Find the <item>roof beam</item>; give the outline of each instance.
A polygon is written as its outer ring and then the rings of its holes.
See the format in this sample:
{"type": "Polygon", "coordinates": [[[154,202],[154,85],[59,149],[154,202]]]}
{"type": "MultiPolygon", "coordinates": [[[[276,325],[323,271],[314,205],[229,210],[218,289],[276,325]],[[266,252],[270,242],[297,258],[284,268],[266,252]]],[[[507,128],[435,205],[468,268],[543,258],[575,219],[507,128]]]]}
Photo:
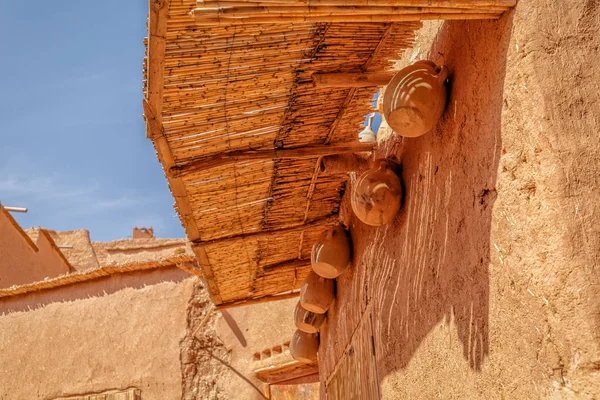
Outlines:
{"type": "Polygon", "coordinates": [[[216,308],[220,310],[242,306],[250,305],[268,302],[272,301],[283,300],[298,297],[300,292],[299,291],[296,291],[288,293],[273,295],[269,295],[258,298],[239,300],[222,304],[216,305],[216,308]]]}
{"type": "Polygon", "coordinates": [[[380,72],[376,73],[316,73],[312,75],[313,86],[318,87],[349,88],[381,86],[387,85],[393,76],[395,72],[380,72]]]}
{"type": "Polygon", "coordinates": [[[217,238],[209,240],[198,240],[192,241],[192,245],[195,246],[200,245],[205,246],[237,239],[256,238],[254,239],[267,238],[274,234],[279,234],[297,231],[299,232],[305,230],[318,226],[323,226],[334,225],[338,220],[338,215],[334,214],[311,221],[307,223],[297,225],[280,227],[279,228],[266,231],[259,231],[251,233],[246,233],[224,237],[217,238]]]}
{"type": "Polygon", "coordinates": [[[148,77],[146,98],[143,103],[145,115],[147,121],[146,132],[147,138],[153,138],[162,133],[162,101],[164,78],[164,65],[166,46],[166,40],[167,24],[170,0],[149,0],[149,12],[148,31],[149,31],[148,44],[147,71],[148,77]],[[160,126],[160,130],[156,128],[156,125],[160,126]]]}
{"type": "Polygon", "coordinates": [[[354,142],[352,143],[339,143],[328,145],[310,146],[288,149],[250,150],[240,150],[203,157],[194,160],[182,165],[173,165],[168,170],[168,175],[172,178],[176,178],[189,173],[198,172],[228,164],[248,161],[252,161],[286,159],[310,159],[322,156],[349,153],[366,152],[374,150],[374,145],[370,143],[364,143],[354,142]]]}
{"type": "MultiPolygon", "coordinates": [[[[147,92],[143,104],[146,122],[146,136],[152,140],[159,160],[167,172],[175,163],[174,158],[168,142],[164,134],[164,128],[162,122],[162,101],[164,82],[164,66],[166,47],[166,36],[169,13],[170,0],[149,0],[148,42],[147,73],[147,92]]],[[[182,179],[169,177],[166,173],[170,189],[175,200],[175,204],[182,223],[186,231],[186,235],[190,241],[200,239],[200,233],[189,202],[185,185],[182,179]]],[[[197,268],[190,263],[189,268],[181,268],[193,274],[198,275],[197,271],[201,270],[204,279],[209,289],[211,299],[218,304],[222,302],[206,253],[201,246],[196,246],[194,252],[201,268],[197,268]]]]}
{"type": "Polygon", "coordinates": [[[266,383],[273,384],[287,381],[312,375],[320,373],[318,363],[308,364],[303,363],[293,360],[291,361],[286,359],[285,362],[258,369],[254,371],[256,378],[266,383]]]}

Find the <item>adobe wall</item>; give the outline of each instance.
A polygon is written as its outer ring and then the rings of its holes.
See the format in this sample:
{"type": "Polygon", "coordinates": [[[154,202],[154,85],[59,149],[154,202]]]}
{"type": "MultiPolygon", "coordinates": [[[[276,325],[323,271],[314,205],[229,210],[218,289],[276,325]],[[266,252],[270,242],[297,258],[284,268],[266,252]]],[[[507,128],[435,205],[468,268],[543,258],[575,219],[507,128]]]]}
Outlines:
{"type": "MultiPolygon", "coordinates": [[[[231,354],[232,366],[251,380],[261,388],[263,383],[254,378],[254,371],[258,365],[253,354],[277,346],[282,346],[285,342],[290,340],[296,329],[293,318],[293,314],[298,298],[275,301],[227,309],[219,312],[220,316],[216,325],[216,332],[226,345],[231,354]]],[[[229,371],[226,378],[230,385],[223,391],[232,399],[260,399],[256,392],[245,382],[229,371]]]]}
{"type": "Polygon", "coordinates": [[[65,258],[55,246],[50,236],[45,234],[40,234],[35,244],[18,225],[6,210],[0,206],[0,288],[6,288],[12,286],[43,280],[47,277],[55,277],[69,272],[69,265],[65,258]]]}
{"type": "MultiPolygon", "coordinates": [[[[91,243],[89,232],[88,230],[56,231],[44,229],[53,239],[57,246],[65,246],[60,249],[73,268],[79,271],[91,270],[100,266],[91,243]]],[[[31,228],[25,230],[28,236],[35,242],[39,236],[41,228],[31,228]]]]}
{"type": "Polygon", "coordinates": [[[9,298],[0,301],[0,373],[0,399],[46,399],[73,394],[81,394],[121,388],[135,387],[141,389],[143,400],[180,399],[182,391],[180,343],[186,333],[187,319],[186,306],[191,295],[195,278],[174,267],[130,274],[120,274],[77,285],[72,285],[33,294],[9,298]]]}

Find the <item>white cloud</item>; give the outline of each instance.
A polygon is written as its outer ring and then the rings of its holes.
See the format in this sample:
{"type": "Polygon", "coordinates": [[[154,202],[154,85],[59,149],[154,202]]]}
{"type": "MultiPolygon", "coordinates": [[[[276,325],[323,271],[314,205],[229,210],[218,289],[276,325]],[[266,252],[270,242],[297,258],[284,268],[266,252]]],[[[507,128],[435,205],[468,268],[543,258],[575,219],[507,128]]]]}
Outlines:
{"type": "Polygon", "coordinates": [[[151,203],[153,200],[138,195],[134,193],[119,193],[111,195],[102,190],[98,183],[87,183],[83,186],[71,184],[55,175],[47,176],[5,176],[0,179],[0,202],[7,199],[16,199],[33,203],[43,202],[48,203],[55,203],[53,209],[65,209],[73,217],[114,210],[132,209],[151,203]]]}

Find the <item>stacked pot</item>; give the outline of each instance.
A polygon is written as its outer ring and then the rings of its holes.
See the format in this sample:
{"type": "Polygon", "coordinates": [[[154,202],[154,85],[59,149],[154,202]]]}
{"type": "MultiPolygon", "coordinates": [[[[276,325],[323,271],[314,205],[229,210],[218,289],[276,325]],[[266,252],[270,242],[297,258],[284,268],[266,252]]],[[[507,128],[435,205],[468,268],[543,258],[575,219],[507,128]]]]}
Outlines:
{"type": "Polygon", "coordinates": [[[319,331],[326,318],[326,314],[335,297],[335,279],[347,270],[351,260],[352,254],[350,239],[346,230],[339,225],[324,232],[313,246],[311,257],[312,271],[305,280],[301,288],[299,301],[295,309],[294,318],[297,329],[290,343],[290,351],[295,360],[308,363],[316,362],[319,343],[319,331]]]}

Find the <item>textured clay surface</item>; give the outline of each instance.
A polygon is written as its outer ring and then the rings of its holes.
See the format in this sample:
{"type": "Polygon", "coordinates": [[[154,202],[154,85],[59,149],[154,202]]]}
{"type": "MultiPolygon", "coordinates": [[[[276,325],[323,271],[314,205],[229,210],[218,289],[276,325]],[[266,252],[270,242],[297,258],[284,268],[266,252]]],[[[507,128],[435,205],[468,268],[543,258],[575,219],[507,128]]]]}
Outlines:
{"type": "Polygon", "coordinates": [[[350,214],[346,195],[345,208],[355,251],[353,269],[338,279],[337,296],[322,334],[321,382],[330,375],[365,310],[372,311],[378,375],[383,399],[464,399],[597,398],[600,394],[600,197],[598,177],[600,166],[600,126],[599,3],[593,0],[555,1],[521,1],[515,11],[498,21],[427,23],[420,32],[415,48],[400,65],[425,57],[450,67],[451,80],[448,107],[437,129],[422,137],[401,139],[391,134],[380,146],[378,156],[395,155],[400,159],[405,191],[404,205],[393,223],[379,228],[366,226],[350,214]]]}

